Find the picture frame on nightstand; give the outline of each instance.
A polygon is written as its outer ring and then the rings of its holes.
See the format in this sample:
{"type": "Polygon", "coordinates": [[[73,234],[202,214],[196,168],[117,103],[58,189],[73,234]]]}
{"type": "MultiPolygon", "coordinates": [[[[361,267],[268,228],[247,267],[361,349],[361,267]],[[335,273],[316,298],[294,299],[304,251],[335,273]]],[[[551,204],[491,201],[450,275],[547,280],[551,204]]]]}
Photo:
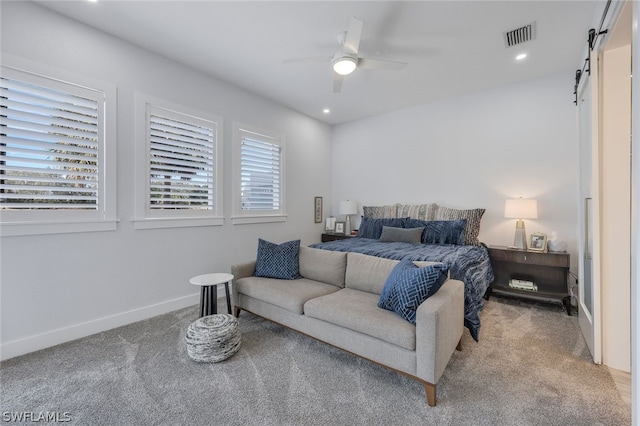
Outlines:
{"type": "Polygon", "coordinates": [[[331,216],[326,219],[325,230],[325,232],[328,233],[332,234],[335,232],[335,228],[336,218],[332,216],[331,216]]]}
{"type": "Polygon", "coordinates": [[[547,252],[547,235],[543,233],[530,233],[529,251],[538,252],[547,252]]]}
{"type": "Polygon", "coordinates": [[[345,235],[345,222],[343,221],[337,222],[339,221],[335,222],[335,234],[340,235],[345,235]]]}

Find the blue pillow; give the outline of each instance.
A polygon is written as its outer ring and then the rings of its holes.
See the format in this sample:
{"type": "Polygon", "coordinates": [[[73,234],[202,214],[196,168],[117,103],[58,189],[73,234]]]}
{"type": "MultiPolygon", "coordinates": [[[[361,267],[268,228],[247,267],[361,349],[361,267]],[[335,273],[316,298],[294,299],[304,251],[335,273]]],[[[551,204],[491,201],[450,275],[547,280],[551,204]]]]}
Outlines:
{"type": "Polygon", "coordinates": [[[410,258],[405,257],[395,266],[386,280],[377,305],[378,307],[395,312],[409,322],[416,325],[416,312],[419,305],[438,291],[447,278],[448,266],[440,263],[421,267],[416,266],[410,258]]]}
{"type": "Polygon", "coordinates": [[[258,239],[258,245],[255,272],[254,276],[290,280],[301,278],[299,271],[299,256],[300,240],[295,240],[286,242],[279,245],[260,239],[258,239]]]}
{"type": "Polygon", "coordinates": [[[364,216],[359,226],[358,237],[374,239],[379,239],[382,233],[383,226],[395,227],[400,228],[404,228],[405,218],[371,218],[364,216]]]}
{"type": "Polygon", "coordinates": [[[465,245],[465,235],[467,220],[465,219],[442,221],[427,221],[408,218],[405,222],[405,228],[417,228],[424,227],[421,240],[423,244],[446,244],[465,245]]]}

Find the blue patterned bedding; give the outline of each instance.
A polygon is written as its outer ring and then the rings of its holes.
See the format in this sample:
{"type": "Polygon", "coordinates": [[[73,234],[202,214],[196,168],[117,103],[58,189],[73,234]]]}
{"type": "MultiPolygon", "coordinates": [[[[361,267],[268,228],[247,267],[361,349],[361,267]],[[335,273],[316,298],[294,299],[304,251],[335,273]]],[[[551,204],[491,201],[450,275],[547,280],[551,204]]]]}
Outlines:
{"type": "Polygon", "coordinates": [[[354,252],[386,258],[399,260],[407,256],[412,260],[423,260],[444,262],[450,264],[450,278],[463,281],[465,290],[465,325],[469,330],[472,337],[478,342],[480,326],[479,312],[483,307],[483,297],[489,285],[493,280],[493,272],[490,264],[488,252],[485,246],[459,245],[446,244],[442,245],[404,243],[400,242],[381,242],[375,239],[357,237],[323,243],[312,244],[311,247],[335,251],[354,252]]]}

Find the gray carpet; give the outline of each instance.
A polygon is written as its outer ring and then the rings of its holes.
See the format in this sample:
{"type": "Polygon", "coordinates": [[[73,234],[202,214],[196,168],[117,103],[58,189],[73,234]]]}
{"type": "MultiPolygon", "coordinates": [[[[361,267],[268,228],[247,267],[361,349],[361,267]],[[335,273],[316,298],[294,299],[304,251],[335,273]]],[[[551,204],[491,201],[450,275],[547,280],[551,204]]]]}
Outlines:
{"type": "Polygon", "coordinates": [[[68,424],[89,425],[354,425],[387,424],[426,425],[631,425],[630,409],[624,404],[606,367],[591,363],[575,317],[569,317],[554,305],[533,305],[492,297],[481,314],[482,326],[480,343],[474,342],[465,330],[463,351],[454,355],[437,388],[438,405],[433,408],[427,405],[422,384],[244,312],[240,317],[242,347],[233,357],[219,364],[203,364],[192,361],[187,355],[184,337],[187,328],[197,317],[197,308],[185,309],[0,363],[2,421],[7,419],[7,413],[54,413],[71,418],[68,424]]]}

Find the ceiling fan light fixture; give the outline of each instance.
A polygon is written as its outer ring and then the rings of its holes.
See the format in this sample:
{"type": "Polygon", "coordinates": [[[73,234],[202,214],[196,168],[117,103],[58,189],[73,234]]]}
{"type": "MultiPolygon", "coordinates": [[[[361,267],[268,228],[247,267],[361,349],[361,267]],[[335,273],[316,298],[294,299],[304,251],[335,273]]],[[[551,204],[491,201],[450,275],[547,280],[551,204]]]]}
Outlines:
{"type": "Polygon", "coordinates": [[[344,56],[334,59],[332,65],[334,70],[337,74],[345,76],[351,74],[355,70],[357,66],[357,62],[355,58],[347,56],[344,56]]]}

